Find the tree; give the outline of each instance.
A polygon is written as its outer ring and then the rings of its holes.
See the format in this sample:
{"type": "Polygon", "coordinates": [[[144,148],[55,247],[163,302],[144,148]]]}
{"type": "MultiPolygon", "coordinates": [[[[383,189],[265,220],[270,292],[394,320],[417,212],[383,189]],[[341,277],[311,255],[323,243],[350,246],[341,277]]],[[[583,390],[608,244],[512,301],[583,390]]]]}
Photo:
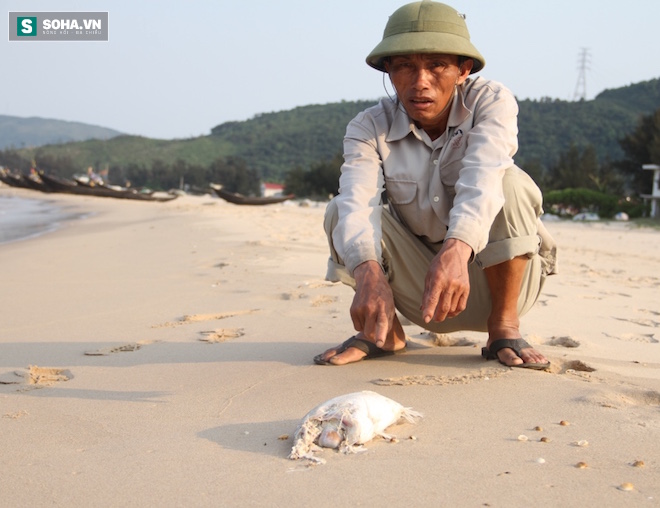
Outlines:
{"type": "Polygon", "coordinates": [[[548,182],[549,178],[548,171],[544,167],[538,159],[532,159],[527,161],[522,168],[535,182],[541,189],[548,187],[548,182]]]}
{"type": "Polygon", "coordinates": [[[35,159],[36,167],[41,170],[59,175],[68,175],[74,167],[74,172],[79,171],[83,168],[76,168],[71,157],[66,155],[62,156],[56,156],[38,151],[36,152],[35,159]]]}
{"type": "Polygon", "coordinates": [[[593,189],[600,192],[620,196],[624,196],[625,192],[624,177],[613,162],[608,157],[604,162],[599,165],[595,173],[589,175],[589,177],[592,181],[593,189]]]}
{"type": "Polygon", "coordinates": [[[633,192],[639,194],[650,194],[652,189],[652,179],[651,172],[642,170],[642,165],[651,163],[660,164],[660,108],[653,113],[641,118],[635,130],[620,140],[620,144],[626,156],[616,165],[626,175],[628,184],[633,192]]]}
{"type": "Polygon", "coordinates": [[[567,151],[560,154],[558,162],[550,168],[550,183],[549,187],[552,189],[577,188],[592,188],[592,182],[588,174],[593,174],[597,171],[598,164],[594,149],[587,148],[582,153],[576,145],[572,143],[567,151]]]}
{"type": "Polygon", "coordinates": [[[285,192],[294,194],[299,197],[305,196],[310,197],[320,197],[324,198],[338,193],[338,189],[340,170],[343,160],[342,154],[338,153],[329,161],[315,163],[310,166],[309,170],[305,171],[302,167],[298,166],[288,172],[285,182],[285,192]]]}
{"type": "Polygon", "coordinates": [[[256,170],[247,167],[247,163],[242,159],[234,157],[229,157],[225,158],[218,158],[208,167],[207,177],[211,182],[223,185],[225,189],[231,192],[238,192],[247,195],[260,195],[260,181],[259,176],[256,170]]]}
{"type": "Polygon", "coordinates": [[[31,164],[29,160],[21,156],[18,150],[9,148],[3,151],[0,151],[0,165],[15,171],[24,172],[29,171],[31,164]]]}

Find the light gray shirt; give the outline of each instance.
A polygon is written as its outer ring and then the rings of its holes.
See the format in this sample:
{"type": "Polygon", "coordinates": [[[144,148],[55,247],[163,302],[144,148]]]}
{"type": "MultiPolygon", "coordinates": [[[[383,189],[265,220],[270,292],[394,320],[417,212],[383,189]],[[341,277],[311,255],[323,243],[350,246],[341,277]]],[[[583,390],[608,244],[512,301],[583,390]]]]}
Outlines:
{"type": "Polygon", "coordinates": [[[434,141],[411,121],[401,104],[388,98],[359,114],[349,123],[344,141],[344,163],[341,170],[339,194],[336,198],[340,219],[333,233],[334,246],[351,274],[357,265],[369,260],[381,261],[381,234],[382,192],[385,188],[392,213],[413,233],[427,242],[435,243],[450,238],[456,238],[468,244],[475,255],[485,248],[491,224],[504,203],[502,181],[505,170],[513,165],[513,156],[518,149],[517,124],[518,105],[512,93],[501,84],[478,77],[468,80],[457,88],[451,108],[446,132],[434,141]]]}

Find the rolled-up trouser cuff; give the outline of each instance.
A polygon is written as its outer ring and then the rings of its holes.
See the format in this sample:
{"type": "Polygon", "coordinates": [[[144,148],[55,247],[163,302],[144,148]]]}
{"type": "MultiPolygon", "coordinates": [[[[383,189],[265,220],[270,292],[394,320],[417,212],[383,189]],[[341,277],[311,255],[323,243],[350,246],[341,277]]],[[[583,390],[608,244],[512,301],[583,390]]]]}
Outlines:
{"type": "Polygon", "coordinates": [[[480,268],[487,268],[510,260],[516,257],[523,256],[530,258],[538,253],[540,240],[538,235],[530,235],[519,237],[506,239],[489,243],[485,249],[475,256],[475,261],[480,268]]]}

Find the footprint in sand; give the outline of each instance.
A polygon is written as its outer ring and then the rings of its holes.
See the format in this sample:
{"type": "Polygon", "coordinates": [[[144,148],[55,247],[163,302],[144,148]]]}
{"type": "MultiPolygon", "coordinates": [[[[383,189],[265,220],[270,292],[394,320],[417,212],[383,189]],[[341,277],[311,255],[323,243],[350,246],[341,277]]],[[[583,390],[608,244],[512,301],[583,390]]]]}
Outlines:
{"type": "Polygon", "coordinates": [[[452,337],[452,335],[433,332],[427,332],[426,334],[434,346],[441,347],[465,347],[472,346],[476,345],[476,342],[471,340],[464,337],[452,337]]]}
{"type": "Polygon", "coordinates": [[[611,335],[604,332],[602,334],[609,338],[612,338],[626,342],[649,343],[656,343],[660,342],[659,340],[655,338],[653,333],[649,334],[644,334],[626,333],[619,336],[611,335]]]}
{"type": "Polygon", "coordinates": [[[131,343],[113,347],[103,348],[97,350],[93,350],[87,351],[84,354],[88,356],[106,356],[112,354],[123,352],[130,352],[139,350],[142,346],[154,343],[159,341],[153,341],[146,340],[142,341],[139,341],[135,343],[131,343]]]}
{"type": "MultiPolygon", "coordinates": [[[[315,281],[305,282],[301,284],[295,289],[286,293],[282,293],[281,298],[283,300],[296,300],[310,298],[306,291],[314,289],[331,287],[340,284],[323,280],[319,281],[315,281]]],[[[317,306],[314,300],[318,300],[326,297],[320,296],[312,301],[312,306],[317,306]]]]}
{"type": "MultiPolygon", "coordinates": [[[[628,277],[628,281],[637,284],[641,283],[643,285],[652,286],[656,286],[660,285],[660,281],[657,277],[641,276],[637,277],[637,276],[628,277]]],[[[638,285],[633,287],[639,287],[638,285]]]]}
{"type": "Polygon", "coordinates": [[[228,312],[208,314],[185,315],[178,321],[172,322],[168,322],[158,325],[152,325],[152,328],[177,327],[178,326],[195,323],[206,321],[219,320],[225,319],[236,316],[252,314],[259,311],[259,309],[252,309],[250,310],[232,311],[228,312]]]}
{"type": "Polygon", "coordinates": [[[338,301],[338,297],[334,296],[320,295],[315,297],[311,300],[311,304],[313,307],[317,307],[334,303],[338,301]]]}
{"type": "Polygon", "coordinates": [[[424,375],[407,376],[388,378],[383,378],[372,381],[375,384],[381,386],[413,386],[417,385],[430,386],[440,386],[449,385],[468,384],[476,381],[493,379],[510,373],[513,370],[502,366],[502,368],[491,368],[456,376],[424,375]]]}
{"type": "Polygon", "coordinates": [[[629,322],[643,326],[649,327],[656,328],[660,326],[660,322],[649,319],[625,318],[614,318],[621,321],[625,321],[629,322]]]}
{"type": "Polygon", "coordinates": [[[619,292],[609,291],[601,291],[600,294],[607,296],[619,296],[629,298],[633,297],[632,296],[631,294],[619,292]]]}
{"type": "Polygon", "coordinates": [[[555,359],[553,359],[548,372],[555,374],[568,374],[575,375],[589,381],[590,377],[589,373],[597,371],[596,369],[579,360],[570,360],[566,361],[555,359]]]}
{"type": "Polygon", "coordinates": [[[245,334],[243,328],[235,328],[231,329],[220,329],[211,331],[207,331],[199,332],[204,336],[198,340],[203,341],[210,343],[219,343],[224,342],[231,339],[240,337],[245,334]]]}
{"type": "Polygon", "coordinates": [[[68,369],[52,368],[47,368],[35,366],[29,366],[27,369],[8,373],[0,377],[0,384],[16,384],[25,385],[29,388],[41,388],[53,385],[55,383],[67,381],[73,378],[72,374],[68,369]]]}
{"type": "Polygon", "coordinates": [[[282,293],[281,298],[283,300],[296,300],[308,298],[308,296],[306,293],[296,290],[286,293],[282,293]]]}
{"type": "Polygon", "coordinates": [[[642,390],[637,388],[631,389],[616,390],[611,388],[600,392],[587,395],[576,399],[580,402],[594,405],[606,408],[617,409],[633,406],[643,406],[656,407],[660,406],[660,392],[652,390],[642,390]]]}
{"type": "Polygon", "coordinates": [[[569,336],[562,336],[558,337],[554,336],[546,342],[546,345],[562,347],[571,348],[576,348],[580,346],[580,342],[576,340],[569,336]]]}
{"type": "Polygon", "coordinates": [[[267,243],[262,240],[249,240],[251,241],[246,241],[245,244],[246,245],[250,247],[267,247],[269,243],[267,243]]]}
{"type": "Polygon", "coordinates": [[[29,414],[26,410],[21,410],[13,413],[7,413],[2,416],[3,418],[14,419],[18,419],[29,415],[29,414]]]}
{"type": "Polygon", "coordinates": [[[322,287],[331,287],[336,286],[341,284],[341,283],[322,280],[321,281],[317,281],[307,282],[300,286],[298,287],[304,287],[310,289],[314,289],[322,287]]]}

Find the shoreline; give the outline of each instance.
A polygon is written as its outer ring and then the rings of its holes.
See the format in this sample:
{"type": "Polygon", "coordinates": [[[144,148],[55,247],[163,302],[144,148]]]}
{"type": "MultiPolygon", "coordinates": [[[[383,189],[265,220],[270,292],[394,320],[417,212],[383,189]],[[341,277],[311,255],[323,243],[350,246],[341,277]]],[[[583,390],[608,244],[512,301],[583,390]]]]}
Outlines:
{"type": "Polygon", "coordinates": [[[62,227],[63,222],[86,218],[86,212],[69,212],[65,207],[58,205],[56,200],[51,199],[45,195],[31,191],[18,191],[5,187],[0,189],[0,218],[3,227],[0,233],[0,246],[10,243],[32,239],[53,232],[62,227]]]}
{"type": "Polygon", "coordinates": [[[58,207],[91,215],[43,236],[0,246],[4,290],[0,294],[3,323],[0,336],[0,431],[4,435],[0,488],[7,503],[18,506],[56,504],[72,506],[300,506],[373,505],[375,498],[394,506],[428,506],[603,506],[652,505],[660,500],[660,422],[660,304],[656,301],[660,283],[660,231],[605,223],[548,222],[546,226],[559,244],[559,274],[548,279],[537,305],[522,319],[522,335],[552,361],[552,372],[531,372],[486,361],[478,355],[487,335],[476,332],[455,333],[439,342],[412,324],[403,327],[410,339],[407,353],[341,367],[314,366],[312,356],[345,340],[354,329],[348,312],[353,292],[349,287],[324,281],[328,249],[322,227],[324,206],[271,205],[266,207],[235,206],[216,198],[186,196],[164,203],[53,195],[58,207]],[[398,444],[379,439],[366,444],[366,452],[348,456],[327,450],[318,455],[328,461],[319,467],[288,458],[296,426],[310,409],[332,397],[362,390],[373,390],[425,415],[417,424],[399,424],[387,430],[399,439],[398,444]],[[394,470],[398,481],[384,480],[394,470]]]}

